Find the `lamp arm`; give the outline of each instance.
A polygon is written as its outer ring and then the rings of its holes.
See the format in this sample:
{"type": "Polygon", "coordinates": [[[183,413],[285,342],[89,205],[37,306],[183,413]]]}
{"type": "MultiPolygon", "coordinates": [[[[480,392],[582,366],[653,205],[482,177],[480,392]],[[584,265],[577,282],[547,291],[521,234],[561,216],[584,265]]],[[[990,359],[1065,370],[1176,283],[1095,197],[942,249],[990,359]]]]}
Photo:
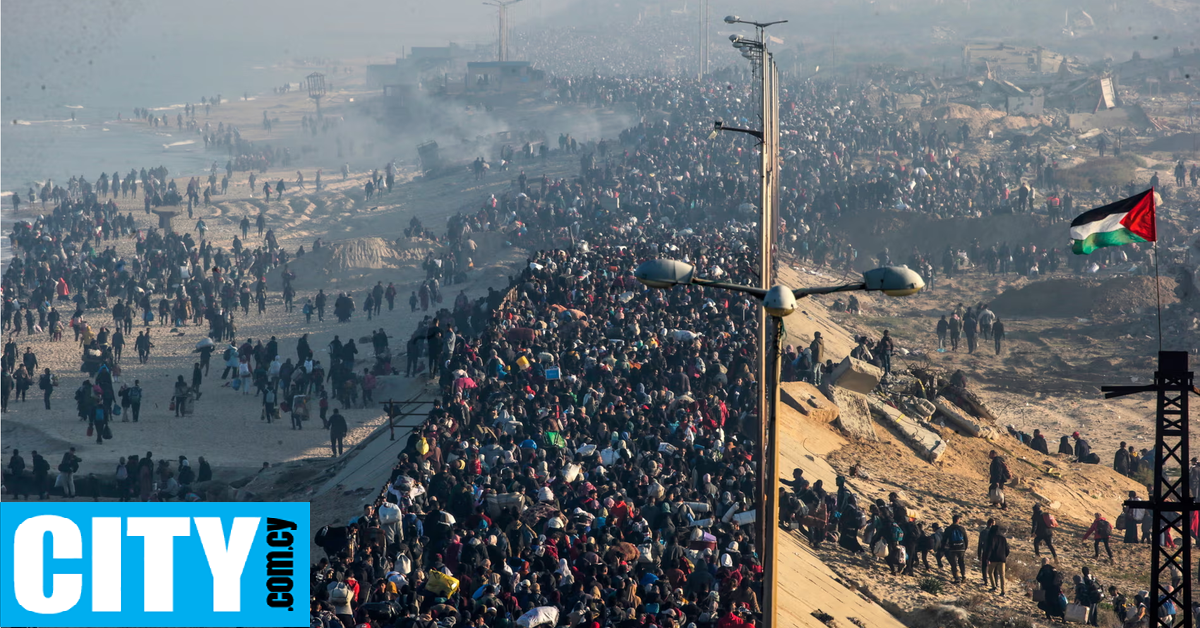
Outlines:
{"type": "Polygon", "coordinates": [[[866,283],[857,283],[838,286],[810,288],[805,288],[793,290],[793,295],[797,300],[808,296],[836,293],[849,291],[866,290],[866,283]]]}
{"type": "Polygon", "coordinates": [[[708,288],[714,288],[728,290],[741,293],[748,294],[760,300],[765,297],[767,290],[753,287],[699,278],[694,278],[691,284],[708,288]]]}

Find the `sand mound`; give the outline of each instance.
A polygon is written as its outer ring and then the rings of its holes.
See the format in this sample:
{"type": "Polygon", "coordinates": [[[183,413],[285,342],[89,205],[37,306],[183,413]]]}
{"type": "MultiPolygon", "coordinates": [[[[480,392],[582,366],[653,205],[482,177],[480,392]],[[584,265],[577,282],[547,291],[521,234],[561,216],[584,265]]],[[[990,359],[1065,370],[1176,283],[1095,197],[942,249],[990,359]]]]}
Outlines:
{"type": "Polygon", "coordinates": [[[332,272],[363,268],[378,269],[395,266],[398,261],[395,249],[384,239],[376,237],[370,237],[338,242],[330,244],[328,253],[329,259],[325,267],[332,272]]]}
{"type": "MultiPolygon", "coordinates": [[[[1111,279],[1056,279],[1034,282],[1020,288],[1007,290],[991,302],[991,309],[1002,316],[1061,318],[1074,317],[1090,318],[1094,317],[1107,318],[1144,311],[1156,305],[1156,295],[1153,277],[1120,277],[1111,279]]],[[[1163,306],[1177,301],[1174,291],[1176,279],[1163,277],[1161,287],[1163,306]]]]}
{"type": "Polygon", "coordinates": [[[380,237],[366,237],[339,241],[328,244],[318,251],[311,252],[290,262],[290,267],[297,275],[297,288],[313,287],[325,280],[348,280],[352,278],[393,280],[397,270],[418,268],[428,254],[437,250],[434,243],[427,241],[402,241],[396,245],[380,237]],[[375,277],[376,271],[384,271],[379,277],[375,277]]]}

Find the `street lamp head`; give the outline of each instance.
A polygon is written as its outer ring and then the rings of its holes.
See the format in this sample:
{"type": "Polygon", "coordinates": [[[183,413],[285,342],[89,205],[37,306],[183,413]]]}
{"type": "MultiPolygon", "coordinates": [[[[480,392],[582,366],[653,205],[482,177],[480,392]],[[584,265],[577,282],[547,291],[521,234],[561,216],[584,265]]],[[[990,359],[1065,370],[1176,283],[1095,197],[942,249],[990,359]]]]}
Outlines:
{"type": "Polygon", "coordinates": [[[729,36],[729,40],[736,43],[737,42],[742,39],[742,36],[737,34],[733,34],[729,36]]]}
{"type": "Polygon", "coordinates": [[[648,287],[664,289],[679,285],[687,285],[692,283],[695,270],[692,265],[680,261],[665,259],[652,259],[644,262],[635,269],[634,275],[637,280],[648,287]]]}
{"type": "Polygon", "coordinates": [[[732,24],[740,22],[740,17],[733,15],[729,15],[724,18],[724,22],[728,24],[732,24]]]}
{"type": "Polygon", "coordinates": [[[889,296],[898,297],[908,296],[918,293],[925,287],[925,283],[919,274],[905,266],[888,266],[870,270],[863,273],[864,283],[864,289],[870,291],[881,291],[889,296]]]}
{"type": "Polygon", "coordinates": [[[785,317],[793,313],[796,308],[797,302],[792,290],[783,286],[777,285],[769,289],[763,299],[763,307],[768,315],[779,318],[785,317]]]}

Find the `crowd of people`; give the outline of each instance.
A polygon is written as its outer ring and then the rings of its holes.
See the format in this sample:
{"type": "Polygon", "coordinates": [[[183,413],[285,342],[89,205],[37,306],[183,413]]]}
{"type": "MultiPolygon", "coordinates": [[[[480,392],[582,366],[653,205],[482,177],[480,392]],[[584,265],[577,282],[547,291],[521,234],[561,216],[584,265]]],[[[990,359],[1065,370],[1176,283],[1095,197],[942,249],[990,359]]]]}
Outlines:
{"type": "MultiPolygon", "coordinates": [[[[457,625],[534,625],[568,615],[570,625],[734,628],[758,622],[764,551],[752,522],[757,398],[755,304],[747,298],[692,286],[660,291],[643,288],[631,272],[641,260],[662,256],[685,259],[709,275],[748,283],[758,274],[747,242],[754,237],[753,146],[744,140],[710,137],[714,115],[731,121],[752,116],[749,90],[709,79],[591,77],[554,82],[562,101],[634,104],[646,119],[613,141],[577,143],[579,178],[532,181],[522,171],[517,190],[484,200],[477,213],[449,218],[446,254],[425,260],[426,280],[409,298],[410,311],[433,309],[407,341],[407,375],[428,374],[440,395],[424,423],[413,431],[376,499],[348,524],[323,527],[316,538],[328,555],[313,569],[313,626],[422,625],[453,618],[457,625]],[[534,252],[505,292],[439,309],[442,287],[454,285],[471,265],[470,232],[495,229],[534,252]]],[[[370,399],[371,368],[360,374],[354,339],[330,343],[328,371],[302,336],[292,363],[274,340],[237,342],[236,317],[267,308],[269,273],[278,269],[283,307],[291,309],[289,256],[259,224],[262,247],[246,248],[249,220],[228,252],[188,233],[133,232],[85,181],[60,195],[53,213],[13,228],[19,254],[3,275],[5,329],[56,301],[76,300],[75,320],[95,308],[111,309],[115,327],[129,334],[132,321],[208,325],[209,336],[244,395],[262,396],[264,421],[290,412],[294,429],[310,416],[309,395],[316,395],[333,456],[343,455],[348,425],[339,411],[370,399]],[[102,243],[109,234],[137,236],[137,255],[127,260],[102,243]]],[[[1021,179],[1044,180],[1055,165],[1041,152],[1022,150],[976,166],[963,163],[960,148],[972,140],[897,125],[873,114],[879,101],[845,88],[791,84],[782,98],[785,162],[781,171],[780,244],[818,263],[857,269],[860,254],[825,225],[866,210],[921,211],[945,217],[1034,210],[1034,193],[1021,179]]],[[[800,526],[813,546],[832,542],[849,552],[880,557],[894,574],[912,574],[946,558],[956,581],[964,580],[971,538],[956,514],[948,525],[918,522],[900,493],[868,502],[843,479],[831,490],[798,474],[783,497],[784,523],[800,526]]],[[[81,327],[86,347],[101,352],[96,374],[76,391],[81,415],[102,437],[120,408],[133,408],[131,387],[112,387],[120,352],[81,327]]],[[[974,539],[984,581],[1004,595],[1010,535],[994,521],[974,539]]],[[[968,259],[996,273],[1058,263],[1056,252],[975,244],[968,259]]],[[[954,311],[944,334],[956,351],[955,320],[973,353],[977,334],[1001,350],[1003,324],[983,305],[954,311]]],[[[807,348],[789,351],[785,377],[818,383],[833,363],[819,336],[807,348]]],[[[332,298],[338,321],[393,305],[394,294],[377,285],[358,307],[348,292],[332,298]]],[[[225,171],[263,165],[229,128],[218,126],[214,138],[235,156],[225,171]]],[[[895,339],[860,340],[859,356],[890,371],[895,339]]],[[[124,462],[129,494],[148,499],[142,478],[159,468],[146,458],[124,462]]],[[[1064,580],[1048,563],[1038,578],[1056,616],[1064,580]]],[[[181,407],[208,376],[204,352],[190,383],[181,375],[174,391],[181,407]]],[[[1054,554],[1052,521],[1035,509],[1032,533],[1054,554]]],[[[992,456],[991,483],[1002,507],[1007,471],[1000,456],[992,456]]],[[[329,297],[320,290],[301,310],[322,322],[329,297]]],[[[391,358],[386,327],[371,335],[375,357],[391,358]]],[[[939,264],[947,277],[963,266],[949,247],[939,264]]],[[[1085,538],[1108,539],[1100,516],[1085,538]]],[[[916,252],[916,268],[934,269],[932,256],[916,252]]],[[[5,348],[5,368],[28,367],[5,348]]],[[[393,187],[375,172],[371,189],[393,187]]]]}

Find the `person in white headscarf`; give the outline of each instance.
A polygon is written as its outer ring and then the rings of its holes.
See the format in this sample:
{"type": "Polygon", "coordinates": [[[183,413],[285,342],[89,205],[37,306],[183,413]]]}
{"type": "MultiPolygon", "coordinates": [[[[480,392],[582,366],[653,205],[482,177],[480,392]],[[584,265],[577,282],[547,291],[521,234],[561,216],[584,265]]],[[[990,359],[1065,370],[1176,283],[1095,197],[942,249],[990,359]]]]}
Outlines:
{"type": "Polygon", "coordinates": [[[560,558],[558,562],[558,567],[554,573],[560,576],[559,584],[560,588],[568,587],[574,584],[574,578],[572,573],[565,558],[560,558]]]}

